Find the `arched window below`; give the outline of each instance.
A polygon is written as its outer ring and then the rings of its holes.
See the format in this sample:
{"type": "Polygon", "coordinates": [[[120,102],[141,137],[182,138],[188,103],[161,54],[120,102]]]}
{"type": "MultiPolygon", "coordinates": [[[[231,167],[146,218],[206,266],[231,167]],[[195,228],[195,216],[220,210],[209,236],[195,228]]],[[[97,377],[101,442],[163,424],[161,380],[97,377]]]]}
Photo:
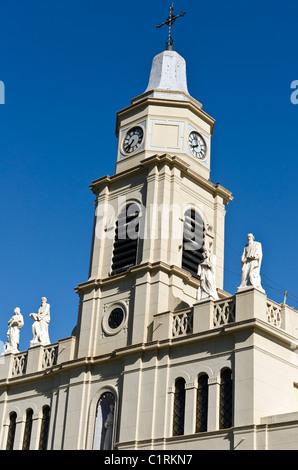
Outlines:
{"type": "Polygon", "coordinates": [[[203,259],[204,243],[204,224],[202,218],[198,212],[197,213],[194,209],[190,209],[185,212],[184,217],[183,233],[182,256],[182,268],[186,270],[191,273],[193,277],[198,277],[198,266],[202,263],[203,259]]]}
{"type": "Polygon", "coordinates": [[[233,392],[232,373],[230,369],[225,369],[221,372],[220,391],[220,429],[223,429],[232,427],[233,411],[233,392]]]}
{"type": "Polygon", "coordinates": [[[46,450],[47,448],[49,432],[50,416],[50,407],[46,405],[43,408],[43,413],[42,418],[40,435],[39,446],[39,450],[46,450]]]}
{"type": "Polygon", "coordinates": [[[208,374],[201,374],[198,379],[197,397],[196,416],[196,432],[203,432],[207,431],[208,406],[208,374]]]}
{"type": "Polygon", "coordinates": [[[115,409],[115,395],[110,392],[105,392],[100,397],[97,405],[96,414],[95,430],[93,448],[95,450],[112,450],[113,446],[114,437],[115,431],[115,417],[114,413],[115,409]]]}
{"type": "Polygon", "coordinates": [[[10,421],[9,422],[8,434],[7,441],[6,450],[13,450],[14,442],[16,427],[16,423],[17,415],[15,412],[11,412],[9,418],[10,421]]]}
{"type": "Polygon", "coordinates": [[[175,383],[174,405],[173,422],[173,436],[184,435],[184,427],[185,405],[185,380],[181,378],[178,378],[175,383]]]}
{"type": "Polygon", "coordinates": [[[134,203],[129,205],[120,212],[118,219],[116,223],[114,244],[112,264],[112,274],[116,274],[124,271],[136,264],[139,235],[140,226],[139,225],[140,218],[139,207],[134,203]]]}
{"type": "Polygon", "coordinates": [[[23,441],[22,450],[29,450],[30,448],[31,433],[32,429],[33,411],[32,409],[28,409],[26,413],[26,418],[24,434],[23,441]]]}

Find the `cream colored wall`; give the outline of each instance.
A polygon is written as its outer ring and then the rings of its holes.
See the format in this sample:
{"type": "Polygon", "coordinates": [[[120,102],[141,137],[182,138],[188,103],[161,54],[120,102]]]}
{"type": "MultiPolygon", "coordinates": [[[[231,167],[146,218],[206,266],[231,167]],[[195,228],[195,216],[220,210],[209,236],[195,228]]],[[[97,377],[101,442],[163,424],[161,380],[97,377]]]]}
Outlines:
{"type": "Polygon", "coordinates": [[[233,351],[233,337],[223,339],[224,343],[220,348],[216,340],[208,342],[208,354],[206,350],[206,343],[197,341],[191,345],[180,348],[164,348],[157,352],[155,348],[151,351],[145,352],[142,357],[128,365],[123,374],[123,398],[128,400],[128,407],[122,406],[120,442],[133,441],[140,441],[167,438],[172,436],[174,386],[177,378],[184,377],[186,385],[185,435],[192,435],[195,431],[196,399],[197,379],[199,374],[203,372],[207,373],[209,377],[210,399],[209,403],[210,409],[209,424],[209,431],[219,430],[219,386],[221,369],[232,366],[230,350],[233,351]],[[217,352],[229,349],[225,354],[217,352]]]}
{"type": "Polygon", "coordinates": [[[145,169],[122,176],[120,181],[116,178],[111,181],[104,181],[98,192],[97,205],[109,204],[117,218],[119,210],[119,197],[121,202],[136,202],[144,206],[146,214],[145,239],[140,240],[136,268],[131,268],[131,273],[110,277],[113,250],[115,222],[107,218],[107,223],[109,236],[106,238],[105,225],[101,225],[102,230],[100,233],[96,224],[91,260],[90,276],[89,283],[93,280],[98,283],[83,292],[81,303],[79,345],[78,357],[101,354],[112,349],[133,343],[149,341],[148,329],[153,321],[153,315],[173,309],[179,304],[192,305],[196,302],[198,281],[190,278],[189,274],[181,270],[184,209],[190,207],[198,208],[204,221],[206,229],[205,244],[213,243],[212,248],[217,257],[216,279],[218,288],[223,289],[224,218],[225,214],[225,205],[222,197],[218,195],[214,197],[212,186],[206,189],[201,181],[184,173],[171,159],[155,159],[145,169]],[[105,307],[112,302],[121,301],[127,303],[127,324],[130,336],[124,331],[115,336],[107,336],[102,330],[102,321],[105,307]],[[168,232],[162,234],[159,223],[155,234],[151,232],[153,212],[152,207],[165,210],[159,212],[159,222],[164,220],[168,216],[168,232]],[[171,267],[179,268],[175,274],[171,267]],[[168,211],[173,207],[179,210],[168,211]],[[164,269],[159,265],[164,262],[164,269]]]}
{"type": "Polygon", "coordinates": [[[297,388],[292,385],[296,380],[298,368],[289,342],[291,338],[288,333],[259,321],[259,327],[248,318],[243,322],[226,325],[223,329],[219,328],[199,333],[194,337],[185,336],[167,341],[153,342],[128,348],[121,348],[111,354],[63,362],[48,370],[10,379],[9,389],[3,389],[3,378],[0,384],[0,416],[2,420],[0,431],[0,445],[2,450],[6,446],[9,411],[16,411],[18,416],[15,448],[21,448],[24,430],[26,408],[34,409],[34,418],[32,434],[32,448],[38,448],[42,407],[47,403],[51,408],[49,448],[79,449],[92,448],[93,442],[96,404],[101,394],[108,389],[117,396],[119,432],[117,439],[120,449],[130,448],[179,449],[227,449],[236,447],[250,449],[277,448],[298,449],[293,434],[297,427],[297,388]],[[226,367],[232,368],[235,395],[234,426],[232,430],[219,430],[219,399],[220,371],[226,367]],[[208,432],[194,435],[197,377],[202,372],[207,373],[209,378],[208,432]],[[179,376],[186,380],[185,436],[172,438],[173,403],[174,383],[179,376]],[[276,414],[285,413],[279,419],[276,414]]]}
{"type": "Polygon", "coordinates": [[[122,347],[128,344],[147,341],[150,337],[149,331],[153,321],[153,315],[174,308],[181,302],[190,306],[196,301],[198,282],[183,272],[169,272],[169,268],[181,268],[184,206],[198,206],[206,227],[206,245],[213,243],[213,251],[217,257],[216,279],[218,288],[223,290],[223,270],[225,200],[209,181],[211,137],[215,121],[201,109],[201,105],[190,97],[186,102],[157,99],[146,99],[133,105],[118,113],[116,129],[119,142],[115,177],[108,177],[94,184],[92,188],[96,195],[96,211],[112,207],[114,214],[119,212],[119,198],[126,198],[126,202],[137,202],[146,207],[146,220],[150,222],[146,227],[144,240],[140,241],[137,265],[144,267],[134,275],[134,268],[126,277],[115,277],[115,282],[105,282],[110,277],[113,248],[115,223],[109,224],[111,218],[107,216],[107,224],[102,226],[95,223],[89,281],[95,280],[95,286],[81,290],[81,306],[78,326],[80,330],[78,356],[103,353],[111,348],[122,347]],[[124,331],[114,337],[108,336],[102,332],[103,313],[111,295],[115,302],[126,301],[130,336],[124,331]],[[127,130],[137,124],[142,124],[145,133],[144,141],[139,151],[133,156],[121,157],[123,136],[127,130]],[[199,130],[208,144],[207,158],[204,165],[188,153],[188,136],[191,129],[199,130]],[[159,219],[164,220],[171,208],[179,207],[179,214],[170,212],[169,217],[169,236],[161,236],[160,229],[153,236],[151,230],[150,208],[154,207],[166,209],[159,219]],[[156,158],[157,151],[181,157],[180,163],[176,163],[172,158],[156,158]],[[164,269],[155,270],[148,265],[164,263],[164,269]],[[121,293],[117,291],[119,282],[122,287],[121,293]],[[142,265],[147,264],[147,269],[142,265]]]}
{"type": "Polygon", "coordinates": [[[255,412],[255,423],[263,416],[277,414],[288,413],[298,409],[298,390],[294,387],[294,383],[298,378],[297,362],[292,351],[277,342],[272,342],[269,338],[258,336],[255,344],[254,361],[254,366],[255,372],[254,376],[255,412]]]}
{"type": "MultiPolygon", "coordinates": [[[[17,419],[16,432],[14,446],[14,450],[21,450],[22,448],[26,417],[26,410],[30,408],[33,410],[33,423],[31,439],[31,448],[34,450],[38,449],[42,415],[42,410],[43,406],[47,405],[51,406],[53,402],[53,397],[51,388],[40,383],[35,386],[35,392],[33,397],[31,386],[32,385],[31,381],[14,387],[13,395],[3,393],[0,395],[0,415],[1,419],[0,424],[0,449],[5,450],[7,441],[9,421],[9,414],[16,411],[17,419]],[[45,387],[48,393],[44,393],[45,387]]],[[[50,384],[54,389],[53,383],[50,384]]]]}
{"type": "MultiPolygon", "coordinates": [[[[118,424],[117,449],[227,449],[298,448],[294,434],[298,426],[298,395],[296,386],[298,381],[297,326],[297,311],[281,306],[282,327],[278,328],[268,323],[266,295],[253,289],[236,294],[236,316],[234,322],[213,327],[214,301],[198,303],[196,299],[199,281],[181,268],[183,223],[183,212],[169,214],[171,237],[153,236],[145,231],[145,240],[140,240],[137,264],[127,272],[111,277],[111,269],[115,223],[108,217],[106,223],[99,228],[95,223],[89,279],[76,288],[81,300],[75,338],[60,340],[58,347],[58,362],[51,367],[42,368],[43,347],[29,348],[27,369],[23,374],[12,376],[14,355],[7,355],[0,371],[0,448],[5,449],[10,410],[18,413],[15,449],[21,449],[27,407],[34,410],[32,448],[38,448],[42,408],[46,404],[51,407],[49,449],[92,449],[93,444],[96,404],[102,393],[109,390],[115,393],[118,424]],[[226,367],[232,369],[234,389],[234,427],[229,430],[219,430],[219,398],[221,370],[226,367]],[[209,383],[208,432],[195,435],[197,379],[201,372],[208,373],[209,383]],[[184,377],[186,384],[185,420],[185,436],[172,438],[174,385],[177,377],[184,377]],[[173,314],[181,305],[193,316],[193,330],[191,335],[172,338],[173,314]],[[107,314],[114,305],[121,305],[127,314],[124,326],[116,335],[106,331],[105,324],[107,314]],[[278,419],[277,414],[287,414],[278,419]]],[[[212,251],[217,257],[216,280],[218,289],[223,289],[225,205],[231,200],[230,192],[209,181],[211,136],[215,122],[190,99],[190,103],[145,99],[118,113],[117,130],[119,141],[116,175],[95,181],[91,186],[96,196],[96,210],[111,206],[117,215],[119,201],[138,202],[148,209],[153,205],[166,207],[162,220],[170,207],[200,206],[206,229],[206,244],[212,243],[212,251]],[[145,127],[144,148],[133,156],[120,159],[120,147],[125,130],[141,122],[145,127]],[[206,166],[188,154],[187,142],[191,125],[209,140],[206,166]]]]}
{"type": "Polygon", "coordinates": [[[89,279],[77,287],[80,300],[76,337],[66,338],[57,343],[57,361],[43,367],[44,346],[36,346],[23,354],[27,362],[26,370],[15,372],[13,364],[18,355],[8,354],[0,360],[0,450],[6,447],[10,411],[18,413],[14,449],[21,449],[24,435],[26,411],[30,407],[34,411],[31,444],[31,449],[38,449],[43,405],[51,406],[51,416],[48,449],[92,449],[97,402],[103,392],[110,391],[115,394],[117,431],[115,437],[117,449],[189,450],[198,449],[297,449],[298,409],[298,335],[298,312],[285,306],[280,307],[281,327],[273,326],[267,318],[267,295],[253,289],[236,294],[235,321],[214,327],[214,301],[197,302],[198,281],[181,268],[184,208],[198,206],[206,228],[205,243],[217,257],[216,282],[218,289],[223,290],[225,205],[232,199],[230,193],[219,185],[213,185],[210,180],[211,140],[215,121],[203,111],[201,104],[184,93],[181,100],[172,98],[177,95],[163,91],[156,99],[144,93],[132,101],[132,105],[118,113],[116,127],[118,142],[116,172],[114,176],[101,178],[92,183],[91,188],[96,196],[95,211],[112,209],[115,217],[127,202],[137,202],[148,210],[153,206],[166,208],[159,220],[169,216],[169,236],[162,237],[159,230],[152,236],[149,216],[144,239],[140,240],[136,265],[124,273],[111,276],[111,268],[116,220],[108,212],[106,222],[100,226],[95,219],[89,279]],[[232,370],[234,401],[234,428],[219,430],[220,374],[225,367],[232,370]],[[208,432],[195,434],[197,382],[200,373],[208,374],[208,432]],[[185,436],[172,437],[175,381],[179,377],[185,378],[185,436]],[[136,125],[143,125],[144,138],[140,149],[130,156],[121,155],[123,138],[126,131],[136,125]],[[185,315],[193,314],[193,328],[190,334],[173,337],[172,332],[174,314],[183,306],[185,315]],[[192,130],[198,131],[207,142],[207,156],[203,163],[189,154],[188,137],[192,130]],[[114,305],[121,305],[126,314],[124,327],[114,334],[107,331],[106,318],[114,305]],[[180,212],[167,212],[174,207],[181,208],[180,212]]]}
{"type": "Polygon", "coordinates": [[[190,169],[199,173],[209,180],[210,172],[211,139],[214,121],[208,116],[197,106],[188,106],[186,102],[181,102],[157,100],[147,100],[144,104],[130,107],[122,112],[118,113],[119,118],[117,123],[118,145],[118,154],[116,168],[116,173],[124,171],[135,166],[143,160],[157,154],[169,153],[183,158],[185,162],[189,165],[190,169]],[[122,142],[126,132],[131,128],[137,124],[142,124],[144,131],[144,145],[132,155],[125,156],[122,152],[122,142]],[[189,134],[192,130],[196,130],[202,135],[206,142],[207,146],[207,154],[204,162],[200,162],[197,158],[191,155],[188,149],[188,138],[189,134]]]}
{"type": "Polygon", "coordinates": [[[111,265],[113,249],[115,228],[115,222],[121,209],[125,206],[125,202],[131,202],[142,203],[144,198],[143,194],[145,182],[141,174],[137,174],[113,183],[114,184],[104,184],[99,193],[96,199],[95,212],[95,222],[91,260],[90,279],[102,279],[108,277],[111,272],[111,265]],[[103,224],[100,222],[105,214],[105,223],[103,224]]]}

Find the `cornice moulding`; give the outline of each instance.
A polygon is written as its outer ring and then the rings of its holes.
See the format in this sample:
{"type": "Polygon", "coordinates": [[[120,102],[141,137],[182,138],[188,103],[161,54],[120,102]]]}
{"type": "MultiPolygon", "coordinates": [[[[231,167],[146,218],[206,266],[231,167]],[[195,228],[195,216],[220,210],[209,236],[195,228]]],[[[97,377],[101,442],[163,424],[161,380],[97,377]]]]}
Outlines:
{"type": "Polygon", "coordinates": [[[185,176],[193,179],[198,184],[209,191],[215,196],[220,195],[223,199],[226,206],[232,199],[233,201],[232,193],[218,183],[215,184],[205,178],[189,168],[189,165],[183,161],[181,157],[174,156],[167,154],[157,155],[152,156],[141,161],[140,164],[131,169],[129,169],[111,176],[107,175],[98,179],[93,181],[89,187],[96,196],[102,187],[119,181],[135,174],[142,172],[147,168],[151,168],[159,164],[166,164],[172,167],[179,168],[185,176]]]}

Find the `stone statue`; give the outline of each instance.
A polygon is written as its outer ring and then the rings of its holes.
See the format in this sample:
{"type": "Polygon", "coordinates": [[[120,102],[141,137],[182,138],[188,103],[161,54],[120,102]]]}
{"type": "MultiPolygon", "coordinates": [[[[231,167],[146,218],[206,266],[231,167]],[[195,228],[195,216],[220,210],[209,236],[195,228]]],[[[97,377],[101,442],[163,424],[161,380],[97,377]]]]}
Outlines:
{"type": "Polygon", "coordinates": [[[202,263],[198,267],[198,275],[200,279],[200,287],[198,288],[197,299],[200,300],[206,299],[208,298],[212,300],[217,300],[218,298],[216,287],[215,271],[216,267],[216,256],[211,253],[210,249],[204,249],[204,259],[202,263]]]}
{"type": "Polygon", "coordinates": [[[8,342],[5,343],[4,348],[4,353],[17,353],[19,352],[18,348],[20,335],[20,329],[23,327],[24,323],[22,314],[20,312],[20,308],[16,307],[14,311],[14,314],[8,322],[8,330],[7,332],[8,342]]]}
{"type": "Polygon", "coordinates": [[[30,342],[30,347],[38,344],[46,345],[50,344],[49,334],[48,331],[48,327],[50,320],[50,306],[47,302],[47,298],[42,296],[41,301],[41,305],[39,308],[38,313],[31,313],[30,316],[34,321],[32,328],[32,334],[33,338],[30,342]]]}
{"type": "Polygon", "coordinates": [[[260,242],[256,242],[254,237],[252,233],[247,234],[248,244],[244,248],[241,260],[242,264],[241,284],[238,288],[238,290],[249,287],[254,287],[258,289],[263,292],[265,292],[261,285],[260,271],[262,260],[262,247],[260,242]]]}
{"type": "Polygon", "coordinates": [[[110,406],[110,410],[107,416],[107,418],[104,424],[106,431],[104,439],[103,450],[111,450],[112,444],[113,431],[114,415],[114,406],[112,403],[110,406]]]}

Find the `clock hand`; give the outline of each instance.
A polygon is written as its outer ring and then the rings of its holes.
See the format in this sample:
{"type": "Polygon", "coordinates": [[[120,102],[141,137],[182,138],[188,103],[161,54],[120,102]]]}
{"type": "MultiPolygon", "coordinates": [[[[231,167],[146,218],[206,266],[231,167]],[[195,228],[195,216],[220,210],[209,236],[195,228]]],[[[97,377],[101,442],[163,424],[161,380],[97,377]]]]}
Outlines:
{"type": "Polygon", "coordinates": [[[127,148],[130,148],[132,146],[133,142],[133,137],[130,137],[129,142],[128,140],[127,148]]]}
{"type": "Polygon", "coordinates": [[[132,142],[133,144],[137,144],[138,138],[138,136],[134,135],[132,138],[132,142]]]}
{"type": "Polygon", "coordinates": [[[128,152],[133,145],[134,143],[134,136],[132,136],[128,142],[126,149],[128,152]]]}

